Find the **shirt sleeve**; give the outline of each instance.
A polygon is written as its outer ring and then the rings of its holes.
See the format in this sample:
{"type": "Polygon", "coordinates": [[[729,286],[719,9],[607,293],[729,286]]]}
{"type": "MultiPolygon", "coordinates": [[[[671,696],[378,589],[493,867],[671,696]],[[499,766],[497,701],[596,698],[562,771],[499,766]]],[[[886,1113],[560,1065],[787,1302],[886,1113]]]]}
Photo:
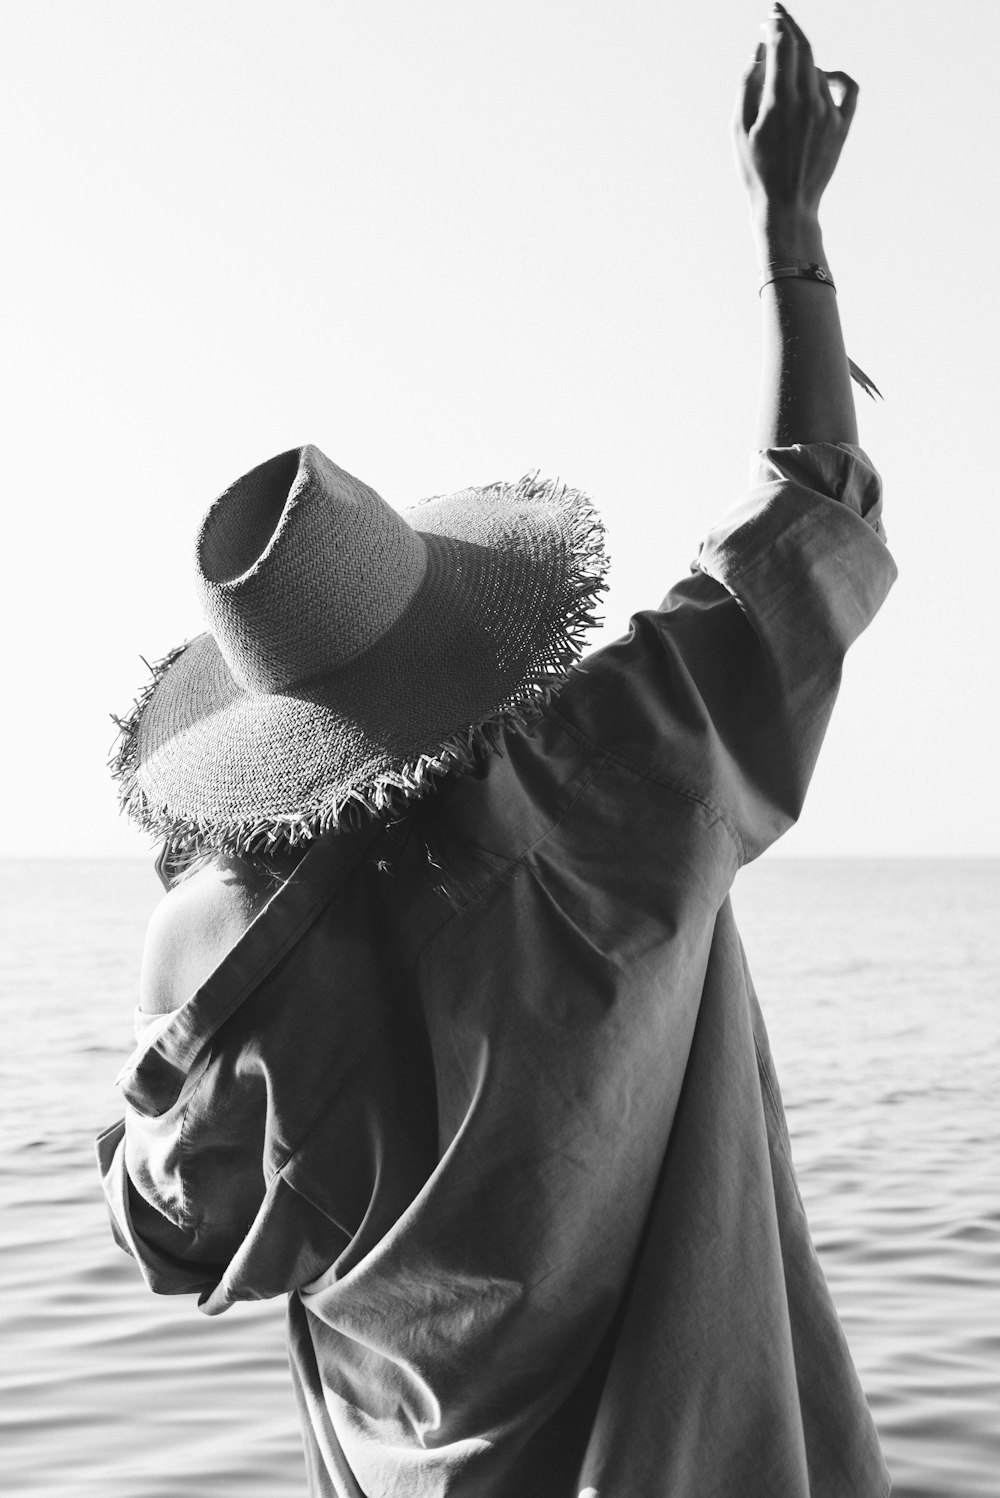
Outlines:
{"type": "Polygon", "coordinates": [[[743,862],[756,856],[797,820],[838,691],[845,652],[879,609],[897,575],[881,522],[881,480],[864,451],[851,445],[814,444],[762,451],[754,456],[748,493],[704,538],[690,576],[675,585],[659,608],[634,616],[628,637],[586,659],[557,702],[556,712],[590,740],[639,771],[702,801],[725,820],[743,862]]]}
{"type": "MultiPolygon", "coordinates": [[[[208,1117],[197,1118],[188,1146],[196,1161],[187,1195],[198,1221],[182,1223],[150,1201],[133,1180],[133,1171],[148,1186],[150,1182],[163,1188],[169,1176],[135,1125],[139,1118],[134,1114],[104,1130],[95,1144],[114,1240],[135,1261],[149,1289],[160,1295],[197,1294],[199,1309],[211,1316],[225,1311],[237,1300],[274,1298],[317,1278],[341,1255],[348,1239],[343,1229],[289,1182],[286,1171],[276,1172],[248,1211],[245,1191],[233,1191],[228,1176],[221,1175],[205,1190],[203,1162],[217,1151],[217,1133],[208,1117]],[[247,1216],[244,1222],[235,1221],[241,1211],[247,1216]]],[[[247,1147],[246,1161],[260,1170],[259,1152],[247,1147]]],[[[169,1138],[171,1148],[179,1147],[179,1129],[169,1138]]]]}

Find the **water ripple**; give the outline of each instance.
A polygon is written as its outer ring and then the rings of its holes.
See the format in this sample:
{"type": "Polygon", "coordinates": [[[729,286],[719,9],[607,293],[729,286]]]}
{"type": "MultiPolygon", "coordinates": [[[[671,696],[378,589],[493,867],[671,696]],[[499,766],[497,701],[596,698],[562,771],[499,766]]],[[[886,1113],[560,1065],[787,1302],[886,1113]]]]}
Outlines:
{"type": "MultiPolygon", "coordinates": [[[[1000,1480],[1000,1112],[996,1103],[1000,1056],[1000,864],[796,863],[764,860],[742,874],[734,898],[782,1080],[800,1182],[817,1245],[883,1440],[897,1498],[999,1498],[1000,1480]]],[[[0,970],[0,1004],[8,1037],[0,1098],[0,1180],[5,1230],[0,1250],[0,1417],[4,1450],[3,1493],[46,1498],[301,1498],[306,1481],[278,1304],[241,1307],[213,1320],[197,1315],[189,1298],[150,1297],[130,1260],[111,1244],[90,1138],[121,1112],[111,1078],[131,1047],[130,1019],[143,925],[159,892],[152,874],[130,865],[0,867],[0,905],[11,933],[0,970]],[[66,916],[55,940],[50,913],[54,900],[66,916]]]]}

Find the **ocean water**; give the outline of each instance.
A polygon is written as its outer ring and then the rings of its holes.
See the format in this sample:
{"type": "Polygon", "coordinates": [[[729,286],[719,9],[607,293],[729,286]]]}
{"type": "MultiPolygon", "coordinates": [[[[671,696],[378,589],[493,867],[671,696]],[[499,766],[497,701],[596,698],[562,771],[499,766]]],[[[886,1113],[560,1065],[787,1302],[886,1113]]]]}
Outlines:
{"type": "MultiPolygon", "coordinates": [[[[766,860],[741,874],[733,898],[775,1051],[801,1184],[819,1251],[879,1428],[898,1498],[999,1498],[1000,1469],[1000,862],[809,862],[766,860]]],[[[240,1306],[211,1321],[197,1313],[191,1297],[153,1298],[110,1236],[93,1158],[92,1137],[121,1113],[112,1080],[128,1051],[143,928],[160,889],[150,869],[134,863],[0,863],[0,1491],[10,1498],[305,1498],[304,1467],[285,1356],[281,1305],[240,1306]]]]}

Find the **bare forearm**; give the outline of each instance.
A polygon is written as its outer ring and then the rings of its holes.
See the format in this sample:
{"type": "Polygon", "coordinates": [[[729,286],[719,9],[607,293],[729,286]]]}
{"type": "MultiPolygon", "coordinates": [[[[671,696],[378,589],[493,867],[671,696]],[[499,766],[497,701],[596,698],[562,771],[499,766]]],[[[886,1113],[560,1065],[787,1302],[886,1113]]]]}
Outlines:
{"type": "Polygon", "coordinates": [[[750,200],[751,223],[763,279],[770,268],[782,264],[799,272],[771,281],[762,288],[763,356],[757,439],[760,447],[820,442],[857,442],[857,429],[850,375],[834,288],[811,276],[811,266],[827,266],[819,220],[819,203],[838,162],[855,111],[859,86],[844,72],[817,69],[807,37],[781,4],[776,0],[752,64],[744,76],[733,122],[737,163],[750,200]]]}
{"type": "MultiPolygon", "coordinates": [[[[761,294],[763,326],[762,366],[756,444],[761,447],[813,442],[857,442],[857,423],[847,356],[842,335],[836,294],[831,287],[810,279],[782,278],[764,287],[761,294]]],[[[780,217],[762,214],[754,219],[753,229],[760,267],[794,261],[827,264],[819,221],[811,216],[780,217]]]]}

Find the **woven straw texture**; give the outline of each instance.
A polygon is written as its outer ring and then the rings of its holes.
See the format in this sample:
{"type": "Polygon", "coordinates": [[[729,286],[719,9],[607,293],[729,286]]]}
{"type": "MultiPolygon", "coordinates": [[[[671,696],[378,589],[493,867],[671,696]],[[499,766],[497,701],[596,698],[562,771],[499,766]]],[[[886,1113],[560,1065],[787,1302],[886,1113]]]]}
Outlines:
{"type": "Polygon", "coordinates": [[[313,447],[282,454],[238,481],[208,510],[197,541],[199,584],[211,628],[161,661],[128,718],[117,721],[121,737],[112,763],[123,809],[145,829],[182,847],[210,846],[248,853],[302,840],[403,809],[444,774],[469,768],[495,743],[502,724],[527,722],[550,698],[578,654],[606,573],[602,527],[585,495],[533,475],[426,501],[401,515],[313,447]]]}

